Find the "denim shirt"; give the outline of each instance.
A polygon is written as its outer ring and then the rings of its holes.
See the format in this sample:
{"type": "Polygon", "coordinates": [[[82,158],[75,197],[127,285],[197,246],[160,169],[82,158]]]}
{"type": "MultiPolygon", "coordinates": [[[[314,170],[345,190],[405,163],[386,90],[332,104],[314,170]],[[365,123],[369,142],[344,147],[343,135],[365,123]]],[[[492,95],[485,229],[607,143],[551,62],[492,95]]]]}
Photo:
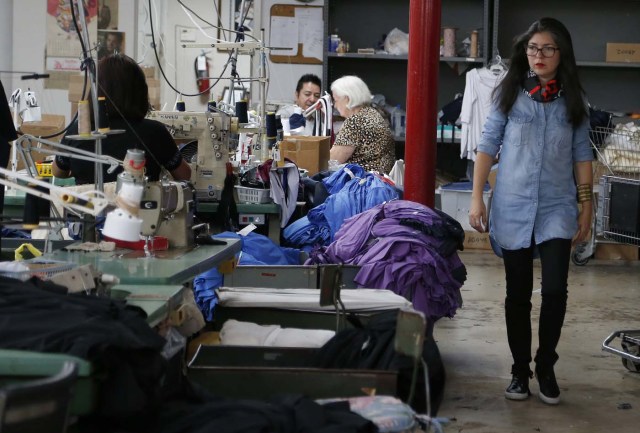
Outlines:
{"type": "Polygon", "coordinates": [[[536,245],[554,238],[571,239],[578,229],[577,219],[578,213],[574,175],[574,163],[593,159],[588,133],[588,118],[577,128],[573,128],[567,116],[565,99],[561,97],[551,102],[543,103],[534,101],[522,92],[517,98],[507,116],[494,105],[484,126],[482,139],[476,150],[495,157],[499,153],[499,167],[490,210],[490,235],[502,248],[513,250],[529,247],[534,237],[536,245]]]}

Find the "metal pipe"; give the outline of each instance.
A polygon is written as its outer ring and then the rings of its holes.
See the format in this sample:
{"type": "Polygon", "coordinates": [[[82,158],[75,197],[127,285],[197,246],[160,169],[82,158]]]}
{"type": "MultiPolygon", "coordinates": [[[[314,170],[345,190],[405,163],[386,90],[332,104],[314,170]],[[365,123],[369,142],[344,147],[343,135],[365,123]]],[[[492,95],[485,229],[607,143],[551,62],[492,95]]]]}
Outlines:
{"type": "MultiPolygon", "coordinates": [[[[90,88],[92,99],[94,123],[94,131],[98,131],[99,125],[98,85],[98,66],[96,63],[94,68],[89,67],[90,83],[90,88]]],[[[82,26],[83,39],[85,43],[84,45],[87,52],[83,53],[83,57],[88,57],[92,56],[92,51],[90,47],[90,38],[85,15],[84,2],[76,0],[76,4],[78,5],[79,16],[78,18],[82,26]]],[[[98,191],[103,192],[104,190],[102,166],[96,161],[94,165],[95,182],[95,186],[98,191]]],[[[102,155],[102,142],[99,136],[95,140],[95,153],[98,155],[102,155]]]]}
{"type": "Polygon", "coordinates": [[[409,43],[409,50],[407,80],[407,117],[405,155],[406,172],[404,198],[432,207],[435,203],[435,176],[437,113],[437,97],[439,66],[439,50],[441,19],[441,0],[410,0],[409,43]]]}
{"type": "Polygon", "coordinates": [[[265,31],[263,27],[261,30],[261,41],[259,55],[260,69],[261,69],[259,85],[261,102],[260,105],[261,130],[263,139],[261,145],[261,161],[263,162],[269,159],[269,151],[268,140],[266,130],[266,105],[267,101],[266,88],[266,82],[267,78],[266,71],[266,54],[264,42],[265,40],[265,31]]]}

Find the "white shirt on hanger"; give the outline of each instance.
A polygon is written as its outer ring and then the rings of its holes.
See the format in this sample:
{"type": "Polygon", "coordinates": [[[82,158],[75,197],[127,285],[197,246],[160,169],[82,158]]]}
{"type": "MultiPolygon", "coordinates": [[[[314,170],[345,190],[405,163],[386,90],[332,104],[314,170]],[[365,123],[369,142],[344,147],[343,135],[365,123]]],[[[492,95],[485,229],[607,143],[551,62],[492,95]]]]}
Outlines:
{"type": "Polygon", "coordinates": [[[460,117],[461,125],[461,152],[460,157],[470,159],[475,161],[476,157],[475,152],[477,145],[480,141],[484,124],[491,108],[492,93],[495,87],[499,84],[506,74],[506,70],[502,69],[498,70],[492,70],[483,67],[470,70],[466,75],[466,81],[460,117]]]}

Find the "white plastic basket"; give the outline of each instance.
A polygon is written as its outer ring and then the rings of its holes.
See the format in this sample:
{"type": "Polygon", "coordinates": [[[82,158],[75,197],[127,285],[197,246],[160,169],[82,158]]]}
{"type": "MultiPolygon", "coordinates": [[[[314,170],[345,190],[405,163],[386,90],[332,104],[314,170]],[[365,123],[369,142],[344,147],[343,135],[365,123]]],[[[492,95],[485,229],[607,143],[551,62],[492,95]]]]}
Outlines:
{"type": "Polygon", "coordinates": [[[235,186],[237,192],[238,198],[238,202],[243,203],[258,203],[256,204],[268,203],[271,201],[269,189],[264,189],[252,188],[240,186],[235,186]]]}

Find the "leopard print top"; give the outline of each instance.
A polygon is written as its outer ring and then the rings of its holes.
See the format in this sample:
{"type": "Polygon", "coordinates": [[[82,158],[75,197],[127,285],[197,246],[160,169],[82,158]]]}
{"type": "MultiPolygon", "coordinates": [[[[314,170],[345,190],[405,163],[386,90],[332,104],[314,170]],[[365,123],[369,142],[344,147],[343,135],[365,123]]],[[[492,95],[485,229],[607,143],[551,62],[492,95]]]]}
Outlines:
{"type": "Polygon", "coordinates": [[[356,113],[345,120],[335,139],[334,145],[341,146],[355,146],[354,152],[348,162],[358,164],[368,171],[377,171],[388,174],[391,170],[395,162],[395,144],[393,136],[385,119],[373,107],[365,106],[356,113]]]}

